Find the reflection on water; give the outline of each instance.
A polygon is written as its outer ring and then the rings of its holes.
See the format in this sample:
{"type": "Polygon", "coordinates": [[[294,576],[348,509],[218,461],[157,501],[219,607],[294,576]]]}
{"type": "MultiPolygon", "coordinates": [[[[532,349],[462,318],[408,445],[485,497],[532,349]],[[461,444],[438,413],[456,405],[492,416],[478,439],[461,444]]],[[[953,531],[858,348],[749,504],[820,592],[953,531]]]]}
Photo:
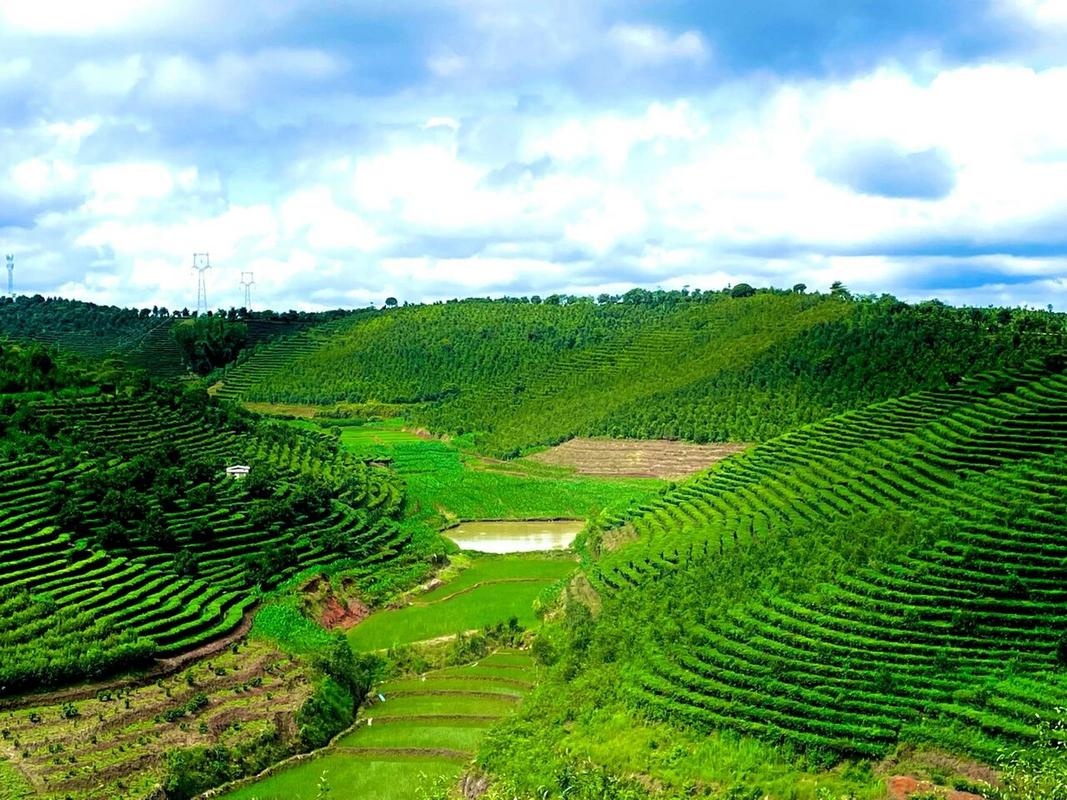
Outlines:
{"type": "Polygon", "coordinates": [[[503,553],[528,552],[565,549],[570,545],[584,525],[582,520],[564,520],[560,521],[479,521],[465,522],[445,532],[446,536],[456,543],[460,548],[489,553],[503,553]]]}

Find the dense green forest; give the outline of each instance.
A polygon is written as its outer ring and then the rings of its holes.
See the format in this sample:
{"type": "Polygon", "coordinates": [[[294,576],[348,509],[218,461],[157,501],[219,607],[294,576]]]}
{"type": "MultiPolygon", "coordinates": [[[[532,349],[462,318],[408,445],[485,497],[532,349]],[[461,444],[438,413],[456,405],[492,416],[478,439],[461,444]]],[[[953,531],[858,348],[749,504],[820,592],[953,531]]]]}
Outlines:
{"type": "Polygon", "coordinates": [[[433,430],[458,434],[476,432],[477,447],[497,455],[514,455],[530,446],[555,443],[575,435],[682,438],[695,441],[761,441],[822,417],[917,389],[947,386],[967,374],[1016,363],[1064,345],[1064,316],[1032,310],[956,308],[933,302],[911,305],[886,297],[856,297],[762,290],[741,298],[727,292],[633,292],[620,297],[578,298],[475,300],[400,308],[339,327],[283,369],[261,370],[254,381],[242,382],[242,399],[278,403],[385,403],[411,406],[404,415],[433,430]]]}
{"type": "Polygon", "coordinates": [[[185,308],[180,310],[157,306],[139,309],[100,305],[82,301],[33,295],[0,298],[0,333],[14,340],[52,345],[95,361],[109,360],[117,366],[141,369],[160,379],[183,377],[191,370],[202,374],[234,360],[245,347],[251,348],[311,327],[347,317],[353,312],[342,310],[315,312],[234,309],[211,311],[201,317],[185,308]]]}

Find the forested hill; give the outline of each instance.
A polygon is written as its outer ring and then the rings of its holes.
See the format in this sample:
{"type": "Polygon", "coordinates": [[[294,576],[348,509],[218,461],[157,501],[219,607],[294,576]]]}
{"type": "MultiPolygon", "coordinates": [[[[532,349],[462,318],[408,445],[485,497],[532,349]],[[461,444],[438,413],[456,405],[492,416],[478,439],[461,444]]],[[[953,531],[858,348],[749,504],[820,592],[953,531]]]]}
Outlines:
{"type": "Polygon", "coordinates": [[[116,364],[147,370],[153,377],[165,379],[187,375],[190,369],[202,372],[234,358],[240,351],[351,314],[343,310],[323,312],[220,310],[200,319],[186,309],[171,311],[165,307],[123,308],[75,300],[35,296],[0,297],[0,334],[13,340],[46,344],[93,361],[109,360],[116,364]],[[225,331],[225,348],[215,348],[204,334],[223,327],[232,328],[225,331]]]}
{"type": "Polygon", "coordinates": [[[889,296],[855,298],[842,291],[831,295],[769,290],[695,293],[634,290],[621,297],[472,300],[400,308],[347,321],[278,369],[250,360],[239,394],[244,400],[289,403],[383,402],[406,405],[405,415],[433,430],[452,433],[477,432],[479,447],[498,455],[512,455],[529,446],[553,443],[577,435],[761,441],[829,415],[916,390],[948,387],[969,373],[1021,364],[1030,357],[1063,350],[1066,316],[1028,309],[954,308],[933,301],[912,306],[889,296]]]}

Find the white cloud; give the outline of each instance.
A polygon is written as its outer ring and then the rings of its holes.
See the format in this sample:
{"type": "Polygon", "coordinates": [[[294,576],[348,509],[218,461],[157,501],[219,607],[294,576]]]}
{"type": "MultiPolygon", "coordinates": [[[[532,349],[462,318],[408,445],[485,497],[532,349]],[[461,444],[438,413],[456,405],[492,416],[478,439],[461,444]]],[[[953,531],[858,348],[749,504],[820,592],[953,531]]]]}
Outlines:
{"type": "Polygon", "coordinates": [[[88,179],[91,196],[87,202],[85,210],[93,214],[108,216],[131,216],[136,212],[144,210],[142,204],[147,201],[158,200],[169,197],[175,190],[177,182],[170,166],[161,163],[141,162],[127,162],[100,166],[91,170],[88,179]]]}
{"type": "Polygon", "coordinates": [[[454,134],[461,126],[460,122],[454,118],[445,116],[435,116],[430,118],[424,123],[422,127],[427,130],[435,128],[445,128],[451,130],[454,134]]]}
{"type": "Polygon", "coordinates": [[[289,0],[231,0],[225,4],[212,0],[95,0],[89,4],[72,0],[0,0],[0,30],[9,30],[25,36],[66,37],[89,40],[95,37],[125,37],[149,34],[165,38],[182,38],[193,37],[201,41],[214,39],[224,34],[251,30],[274,24],[297,12],[306,3],[289,0]]]}
{"type": "Polygon", "coordinates": [[[5,61],[0,62],[0,84],[8,82],[14,82],[23,78],[28,75],[31,69],[31,62],[29,58],[25,57],[19,57],[5,61]]]}
{"type": "Polygon", "coordinates": [[[225,52],[210,60],[203,60],[180,54],[163,57],[153,64],[147,83],[147,95],[160,104],[174,103],[211,106],[224,110],[235,111],[243,109],[255,102],[261,94],[270,92],[277,81],[317,82],[337,76],[346,68],[343,60],[331,54],[311,49],[275,48],[248,54],[225,52]]]}
{"type": "Polygon", "coordinates": [[[606,254],[619,243],[626,240],[641,241],[645,232],[647,217],[643,204],[635,192],[610,187],[603,194],[599,205],[584,210],[576,221],[565,226],[565,234],[569,240],[589,248],[598,255],[606,254]]]}
{"type": "Polygon", "coordinates": [[[5,27],[31,33],[39,33],[90,36],[105,32],[136,30],[159,23],[155,21],[174,13],[177,4],[168,0],[100,0],[90,3],[69,2],[69,0],[36,0],[29,2],[22,0],[0,0],[0,17],[5,27]]]}
{"type": "Polygon", "coordinates": [[[85,61],[76,65],[70,75],[70,79],[79,91],[95,95],[114,96],[121,97],[130,93],[146,74],[142,58],[138,53],[123,58],[100,61],[85,61]]]}
{"type": "Polygon", "coordinates": [[[466,70],[468,63],[467,59],[453,52],[449,51],[433,56],[427,60],[427,66],[433,73],[440,77],[451,77],[459,74],[466,70]]]}
{"type": "Polygon", "coordinates": [[[687,61],[699,64],[705,63],[709,56],[709,49],[699,32],[689,30],[674,36],[661,28],[649,25],[616,24],[607,33],[608,39],[625,60],[638,64],[648,64],[657,65],[673,61],[687,61]]]}
{"type": "MultiPolygon", "coordinates": [[[[5,180],[18,196],[0,208],[13,222],[3,235],[51,284],[117,302],[191,304],[190,253],[207,250],[217,265],[209,279],[213,302],[239,303],[239,272],[255,271],[257,304],[279,307],[377,299],[384,291],[404,299],[527,292],[623,290],[633,283],[717,287],[740,281],[825,287],[838,278],[864,292],[932,285],[923,276],[969,270],[992,276],[972,297],[1011,294],[1065,301],[1063,259],[989,256],[951,259],[891,254],[948,251],[961,244],[1015,253],[1031,243],[1061,243],[1067,212],[1067,115],[1058,99],[1067,96],[1067,68],[988,63],[914,75],[892,64],[841,81],[744,79],[650,102],[625,93],[584,100],[539,77],[595,57],[629,77],[639,70],[698,66],[712,58],[711,46],[696,32],[604,21],[591,7],[551,3],[547,11],[491,0],[477,0],[471,12],[484,49],[436,42],[416,60],[444,80],[378,97],[346,87],[349,61],[316,47],[184,48],[173,43],[78,58],[27,108],[33,121],[0,128],[5,180]],[[856,191],[824,165],[873,143],[903,154],[937,153],[951,173],[946,192],[920,196],[856,191]],[[478,72],[484,69],[517,70],[521,89],[479,89],[478,72]],[[166,130],[196,123],[201,111],[210,114],[214,145],[166,130]],[[324,86],[327,99],[287,119],[278,109],[324,86]]],[[[21,86],[40,69],[35,54],[0,63],[0,84],[21,86]]],[[[353,84],[362,81],[365,64],[352,55],[353,84]]],[[[109,24],[106,3],[98,24],[109,24]]]]}
{"type": "Polygon", "coordinates": [[[77,184],[77,169],[67,161],[59,159],[34,157],[14,164],[9,168],[7,186],[23,197],[32,201],[38,201],[70,191],[77,184]]]}
{"type": "Polygon", "coordinates": [[[375,230],[362,216],[342,207],[336,202],[328,189],[322,186],[299,190],[288,197],[280,207],[281,222],[286,235],[290,239],[302,235],[314,251],[326,253],[356,251],[370,251],[380,248],[383,243],[375,230]]]}
{"type": "Polygon", "coordinates": [[[1067,26],[1067,0],[1000,0],[1007,11],[1018,15],[1037,27],[1049,25],[1058,26],[1067,26]]]}

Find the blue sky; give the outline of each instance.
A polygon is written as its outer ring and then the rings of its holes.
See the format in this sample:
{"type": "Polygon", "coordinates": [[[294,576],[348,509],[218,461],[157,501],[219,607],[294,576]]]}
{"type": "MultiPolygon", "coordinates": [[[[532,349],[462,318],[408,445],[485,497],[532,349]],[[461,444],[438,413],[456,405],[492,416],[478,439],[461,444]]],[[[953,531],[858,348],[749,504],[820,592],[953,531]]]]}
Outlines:
{"type": "Polygon", "coordinates": [[[615,292],[639,286],[719,288],[737,282],[823,289],[839,279],[855,291],[978,304],[1067,305],[1067,0],[810,0],[569,2],[301,0],[97,0],[93,3],[0,0],[0,249],[15,254],[17,289],[126,305],[195,305],[192,252],[211,253],[208,294],[213,307],[240,304],[240,272],[254,272],[254,306],[318,308],[475,295],[615,292]]]}

